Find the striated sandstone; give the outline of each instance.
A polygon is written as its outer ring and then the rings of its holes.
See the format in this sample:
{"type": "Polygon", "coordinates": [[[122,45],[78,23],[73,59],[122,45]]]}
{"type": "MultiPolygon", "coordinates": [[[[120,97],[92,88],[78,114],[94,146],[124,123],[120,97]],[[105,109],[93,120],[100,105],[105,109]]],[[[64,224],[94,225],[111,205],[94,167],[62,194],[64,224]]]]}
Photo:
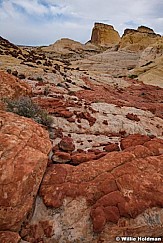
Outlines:
{"type": "Polygon", "coordinates": [[[146,84],[156,85],[163,88],[163,56],[162,58],[163,52],[163,37],[161,37],[158,41],[153,44],[149,46],[141,53],[139,61],[137,65],[131,72],[131,74],[133,74],[138,75],[138,79],[143,81],[146,84]]]}
{"type": "MultiPolygon", "coordinates": [[[[132,69],[137,65],[139,58],[139,53],[132,52],[120,50],[119,51],[115,51],[107,49],[107,50],[102,53],[92,56],[86,59],[80,60],[72,63],[76,66],[80,66],[81,69],[86,70],[90,73],[91,76],[95,76],[95,79],[99,81],[99,83],[104,82],[104,79],[106,84],[108,80],[112,79],[110,75],[114,77],[122,77],[127,75],[130,69],[132,69]],[[105,76],[108,75],[108,77],[105,76]]],[[[125,84],[124,80],[123,81],[125,84]]]]}
{"type": "Polygon", "coordinates": [[[92,29],[91,43],[97,45],[101,46],[105,46],[109,47],[114,46],[120,43],[120,38],[119,34],[115,29],[114,31],[114,27],[110,25],[99,23],[95,23],[93,30],[92,29]]]}
{"type": "Polygon", "coordinates": [[[140,67],[146,67],[150,65],[151,64],[156,61],[156,59],[161,57],[163,54],[163,37],[161,37],[158,41],[148,47],[142,52],[137,66],[140,67]]]}
{"type": "Polygon", "coordinates": [[[89,83],[91,90],[87,90],[83,91],[83,90],[76,92],[77,97],[82,98],[88,101],[95,102],[105,102],[109,104],[114,104],[120,107],[126,106],[131,107],[135,107],[144,110],[148,110],[155,114],[155,116],[157,116],[163,118],[163,112],[162,114],[163,105],[162,101],[163,93],[163,89],[161,88],[150,85],[146,85],[141,82],[132,81],[131,85],[129,87],[120,90],[106,85],[101,85],[90,82],[89,83]]]}
{"type": "Polygon", "coordinates": [[[0,132],[0,179],[0,219],[0,227],[2,231],[11,230],[16,231],[20,230],[21,225],[28,215],[31,209],[41,181],[46,168],[47,162],[48,160],[47,155],[51,147],[47,132],[42,129],[40,125],[36,124],[33,120],[21,117],[12,113],[0,111],[0,125],[1,123],[0,132]]]}

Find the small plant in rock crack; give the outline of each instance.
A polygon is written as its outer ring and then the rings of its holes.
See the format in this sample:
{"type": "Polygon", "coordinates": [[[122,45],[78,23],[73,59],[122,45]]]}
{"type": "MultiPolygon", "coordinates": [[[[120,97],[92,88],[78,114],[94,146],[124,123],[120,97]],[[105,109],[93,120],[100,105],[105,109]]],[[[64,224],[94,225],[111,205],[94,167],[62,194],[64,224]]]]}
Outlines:
{"type": "Polygon", "coordinates": [[[138,75],[133,74],[129,74],[128,77],[129,78],[134,79],[138,78],[138,75]]]}
{"type": "Polygon", "coordinates": [[[41,77],[37,77],[36,81],[37,80],[39,82],[43,82],[43,78],[41,77]]]}
{"type": "Polygon", "coordinates": [[[50,87],[48,86],[47,85],[44,89],[44,95],[47,96],[50,92],[50,87]]]}
{"type": "Polygon", "coordinates": [[[44,125],[48,127],[50,127],[53,121],[52,117],[48,115],[48,113],[44,110],[39,107],[36,103],[34,103],[30,97],[24,97],[24,96],[17,99],[6,99],[4,100],[6,104],[6,109],[7,111],[12,112],[25,117],[31,118],[38,123],[44,125]]]}

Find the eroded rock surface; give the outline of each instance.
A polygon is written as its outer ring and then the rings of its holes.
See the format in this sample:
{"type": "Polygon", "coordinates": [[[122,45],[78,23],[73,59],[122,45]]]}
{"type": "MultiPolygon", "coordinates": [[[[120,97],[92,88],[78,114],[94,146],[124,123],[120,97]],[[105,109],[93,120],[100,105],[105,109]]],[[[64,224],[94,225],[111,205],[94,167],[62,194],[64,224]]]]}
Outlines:
{"type": "Polygon", "coordinates": [[[0,242],[3,243],[16,243],[20,242],[20,238],[21,239],[18,233],[14,232],[6,231],[0,231],[0,242]]]}
{"type": "Polygon", "coordinates": [[[41,181],[47,165],[47,155],[51,147],[51,144],[48,138],[48,134],[37,124],[30,119],[20,117],[14,114],[0,111],[0,183],[1,196],[0,197],[0,204],[1,208],[0,213],[0,229],[5,231],[7,230],[16,231],[20,230],[21,225],[27,216],[31,209],[41,181]]]}
{"type": "MultiPolygon", "coordinates": [[[[4,243],[8,243],[12,238],[16,243],[21,236],[21,243],[45,243],[82,242],[86,243],[115,242],[115,237],[119,235],[144,236],[163,236],[163,213],[162,188],[163,134],[163,92],[161,80],[162,61],[162,38],[147,27],[139,27],[138,30],[126,30],[124,37],[134,41],[128,41],[123,49],[114,43],[112,47],[95,46],[89,42],[84,45],[78,42],[64,38],[47,47],[16,47],[0,38],[1,69],[22,79],[32,91],[32,100],[48,112],[53,118],[53,122],[48,129],[51,142],[46,132],[38,125],[29,119],[22,118],[13,114],[0,112],[1,160],[2,167],[1,174],[1,198],[0,225],[1,231],[0,236],[4,243]],[[149,82],[148,76],[155,86],[144,84],[149,82]],[[156,41],[151,47],[151,40],[156,41]],[[13,232],[19,231],[19,235],[13,232]],[[48,161],[47,155],[50,150],[48,161]],[[37,192],[40,185],[39,194],[37,192]]],[[[3,94],[18,97],[20,93],[27,94],[24,88],[14,88],[22,85],[20,80],[1,71],[3,79],[15,85],[8,86],[4,80],[3,94]]],[[[116,33],[112,26],[108,26],[109,33],[116,33]]]]}
{"type": "Polygon", "coordinates": [[[161,36],[160,35],[155,33],[152,29],[149,28],[144,26],[141,26],[137,28],[137,30],[128,29],[124,31],[124,35],[122,37],[120,45],[120,49],[123,49],[132,51],[136,51],[138,52],[143,50],[148,47],[148,46],[153,44],[161,38],[161,36]]]}
{"type": "Polygon", "coordinates": [[[163,191],[162,176],[163,170],[162,166],[163,156],[163,140],[155,139],[144,140],[144,143],[140,139],[139,135],[135,135],[134,140],[138,138],[136,146],[132,146],[121,152],[113,152],[108,154],[99,160],[86,162],[76,167],[69,165],[52,165],[47,170],[41,186],[39,194],[41,198],[38,197],[35,210],[34,215],[30,223],[26,225],[22,232],[22,236],[25,240],[30,239],[29,241],[41,239],[45,242],[50,242],[50,238],[59,242],[66,240],[66,242],[98,242],[103,239],[103,242],[116,242],[115,238],[117,234],[122,236],[129,232],[130,235],[135,236],[144,231],[149,236],[163,236],[162,226],[163,222],[163,200],[162,195],[163,191]],[[43,219],[47,221],[46,226],[48,229],[49,235],[45,232],[43,219]],[[129,231],[126,231],[126,227],[129,227],[129,231]],[[45,208],[50,206],[50,209],[45,208]],[[32,229],[32,236],[30,233],[32,229]]]}
{"type": "Polygon", "coordinates": [[[105,24],[99,23],[95,23],[93,30],[92,29],[91,43],[97,45],[110,47],[116,45],[118,45],[120,41],[120,37],[118,32],[115,30],[113,26],[105,24]]]}
{"type": "Polygon", "coordinates": [[[141,53],[139,61],[136,67],[131,73],[138,75],[139,80],[144,80],[142,81],[146,84],[157,85],[160,87],[163,87],[163,73],[162,69],[163,65],[163,57],[162,59],[163,51],[163,37],[161,37],[158,41],[153,44],[149,46],[141,53]]]}
{"type": "Polygon", "coordinates": [[[42,47],[41,50],[47,54],[50,58],[57,58],[61,60],[67,60],[67,64],[71,64],[69,62],[73,60],[81,59],[89,56],[94,55],[103,51],[92,43],[87,43],[87,45],[81,43],[67,38],[62,38],[62,39],[57,41],[53,44],[52,44],[47,47],[42,47]]]}
{"type": "Polygon", "coordinates": [[[31,87],[26,83],[20,80],[12,75],[9,74],[1,70],[0,71],[0,81],[1,79],[0,86],[0,98],[18,98],[19,96],[23,96],[30,95],[31,93],[31,87]]]}

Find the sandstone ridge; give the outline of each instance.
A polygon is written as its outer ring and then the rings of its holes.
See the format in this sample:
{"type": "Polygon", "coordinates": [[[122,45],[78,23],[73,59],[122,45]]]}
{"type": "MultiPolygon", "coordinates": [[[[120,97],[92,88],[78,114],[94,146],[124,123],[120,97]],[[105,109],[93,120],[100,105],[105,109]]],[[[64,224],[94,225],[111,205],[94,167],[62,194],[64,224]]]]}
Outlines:
{"type": "Polygon", "coordinates": [[[151,29],[147,27],[143,26],[140,26],[136,29],[138,30],[132,29],[127,29],[125,30],[123,35],[121,39],[120,48],[121,49],[123,49],[133,51],[139,51],[139,52],[143,50],[148,47],[148,46],[153,44],[161,38],[162,37],[158,34],[157,34],[151,29]]]}

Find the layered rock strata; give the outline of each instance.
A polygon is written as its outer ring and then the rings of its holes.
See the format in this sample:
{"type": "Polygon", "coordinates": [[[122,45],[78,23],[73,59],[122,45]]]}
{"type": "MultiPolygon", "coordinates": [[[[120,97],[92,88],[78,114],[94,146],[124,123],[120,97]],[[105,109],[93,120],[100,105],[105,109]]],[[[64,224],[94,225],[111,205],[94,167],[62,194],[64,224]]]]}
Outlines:
{"type": "Polygon", "coordinates": [[[120,48],[120,49],[137,52],[141,52],[142,51],[150,45],[154,44],[157,41],[162,37],[160,35],[155,33],[152,29],[149,28],[144,26],[141,26],[136,29],[138,30],[130,29],[126,29],[121,39],[120,48]]]}

